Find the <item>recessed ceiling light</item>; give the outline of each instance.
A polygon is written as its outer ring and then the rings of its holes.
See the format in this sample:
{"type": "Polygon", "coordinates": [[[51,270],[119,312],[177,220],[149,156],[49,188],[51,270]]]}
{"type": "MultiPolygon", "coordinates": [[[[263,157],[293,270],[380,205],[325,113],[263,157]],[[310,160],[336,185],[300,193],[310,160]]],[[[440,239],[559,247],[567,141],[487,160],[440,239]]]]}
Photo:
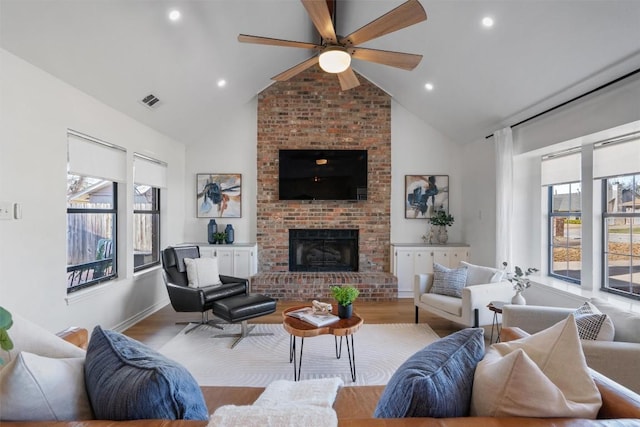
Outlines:
{"type": "Polygon", "coordinates": [[[433,84],[431,83],[426,83],[425,85],[425,89],[428,91],[432,91],[434,88],[433,84]]]}
{"type": "Polygon", "coordinates": [[[482,25],[487,28],[491,28],[494,24],[494,20],[490,17],[484,17],[482,20],[482,25]]]}
{"type": "Polygon", "coordinates": [[[217,86],[221,88],[225,86],[226,86],[227,82],[225,81],[227,80],[222,79],[218,80],[217,85],[217,86]]]}
{"type": "Polygon", "coordinates": [[[179,10],[175,9],[174,9],[170,11],[169,12],[168,16],[170,20],[174,22],[180,20],[181,16],[181,12],[179,10]]]}

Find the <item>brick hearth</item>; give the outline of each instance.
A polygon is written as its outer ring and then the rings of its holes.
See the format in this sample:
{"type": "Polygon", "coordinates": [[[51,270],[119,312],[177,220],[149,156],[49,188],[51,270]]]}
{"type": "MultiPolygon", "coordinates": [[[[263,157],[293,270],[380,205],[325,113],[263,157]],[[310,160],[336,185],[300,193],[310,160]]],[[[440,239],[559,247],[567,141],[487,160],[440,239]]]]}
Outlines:
{"type": "Polygon", "coordinates": [[[258,104],[257,167],[257,240],[259,247],[259,273],[253,291],[264,292],[279,298],[308,300],[322,295],[320,288],[330,283],[341,283],[334,280],[334,276],[300,275],[288,272],[288,230],[292,228],[359,229],[359,274],[348,277],[347,282],[363,284],[362,298],[391,299],[396,297],[397,287],[393,288],[389,276],[391,164],[391,97],[363,77],[358,75],[361,86],[342,93],[336,76],[321,71],[316,65],[288,81],[275,83],[259,94],[258,104]],[[343,201],[279,201],[278,196],[278,149],[366,149],[368,153],[368,200],[355,202],[343,201]],[[296,289],[282,288],[282,284],[297,283],[296,289]],[[365,273],[379,273],[375,278],[365,273]],[[274,276],[269,273],[281,273],[274,276]]]}
{"type": "Polygon", "coordinates": [[[266,294],[279,300],[298,301],[309,301],[316,299],[329,302],[333,299],[329,290],[329,285],[339,285],[348,284],[357,288],[360,292],[359,300],[368,301],[385,301],[397,299],[397,278],[389,273],[377,272],[360,273],[355,272],[318,273],[304,272],[275,272],[273,273],[260,273],[251,277],[251,292],[266,294]]]}

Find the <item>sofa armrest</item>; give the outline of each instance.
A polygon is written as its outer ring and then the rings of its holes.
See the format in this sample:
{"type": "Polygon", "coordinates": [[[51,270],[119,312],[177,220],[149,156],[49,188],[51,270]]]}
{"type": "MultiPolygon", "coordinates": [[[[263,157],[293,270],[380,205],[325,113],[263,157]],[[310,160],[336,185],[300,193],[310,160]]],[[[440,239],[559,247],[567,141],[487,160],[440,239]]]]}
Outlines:
{"type": "Polygon", "coordinates": [[[82,349],[86,349],[88,345],[88,330],[83,328],[75,327],[70,327],[66,329],[55,334],[59,337],[72,344],[73,344],[82,349]]]}
{"type": "Polygon", "coordinates": [[[462,290],[462,310],[463,322],[470,325],[474,323],[470,317],[468,319],[464,316],[474,316],[474,310],[478,310],[479,322],[477,326],[491,325],[493,320],[493,313],[487,307],[491,301],[510,301],[514,293],[511,284],[507,281],[494,283],[481,284],[464,287],[462,290]]]}
{"type": "Polygon", "coordinates": [[[640,392],[640,371],[637,367],[640,360],[640,343],[633,343],[610,341],[600,341],[582,340],[582,346],[587,365],[591,368],[622,385],[637,393],[640,392]]]}
{"type": "Polygon", "coordinates": [[[178,285],[170,283],[166,283],[166,285],[169,295],[172,307],[179,312],[187,312],[198,311],[205,305],[205,294],[201,288],[192,288],[185,286],[178,285]]]}
{"type": "Polygon", "coordinates": [[[503,327],[517,327],[521,328],[529,333],[536,333],[549,327],[567,318],[575,309],[567,308],[525,305],[504,305],[502,315],[502,323],[503,327]]]}
{"type": "Polygon", "coordinates": [[[417,274],[414,278],[414,302],[419,302],[422,294],[428,293],[433,283],[433,279],[434,275],[432,274],[417,274]]]}

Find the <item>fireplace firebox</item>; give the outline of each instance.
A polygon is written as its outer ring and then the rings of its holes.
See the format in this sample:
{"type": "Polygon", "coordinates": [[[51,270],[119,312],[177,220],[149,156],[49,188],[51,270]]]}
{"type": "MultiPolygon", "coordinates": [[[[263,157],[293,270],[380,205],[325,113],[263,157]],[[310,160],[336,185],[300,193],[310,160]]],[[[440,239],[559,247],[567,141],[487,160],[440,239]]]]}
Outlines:
{"type": "Polygon", "coordinates": [[[306,272],[329,272],[358,271],[358,244],[359,230],[355,229],[289,229],[289,271],[306,272]]]}

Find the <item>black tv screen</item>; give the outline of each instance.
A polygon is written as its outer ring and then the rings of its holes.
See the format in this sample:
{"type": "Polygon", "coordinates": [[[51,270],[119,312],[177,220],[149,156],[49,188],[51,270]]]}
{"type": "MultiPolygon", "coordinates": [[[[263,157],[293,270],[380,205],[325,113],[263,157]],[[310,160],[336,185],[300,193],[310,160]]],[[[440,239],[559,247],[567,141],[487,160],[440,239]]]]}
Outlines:
{"type": "Polygon", "coordinates": [[[367,200],[367,150],[279,150],[279,200],[367,200]]]}

